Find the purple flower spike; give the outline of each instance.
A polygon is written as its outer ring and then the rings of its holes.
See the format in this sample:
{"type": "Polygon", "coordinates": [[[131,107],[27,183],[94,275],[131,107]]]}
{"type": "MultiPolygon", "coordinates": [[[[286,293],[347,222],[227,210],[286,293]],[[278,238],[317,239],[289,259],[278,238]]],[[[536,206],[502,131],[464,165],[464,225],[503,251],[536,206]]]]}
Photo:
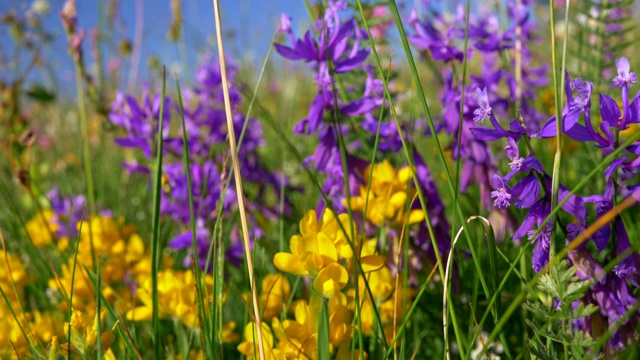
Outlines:
{"type": "Polygon", "coordinates": [[[503,179],[497,174],[493,174],[491,178],[491,185],[495,190],[491,192],[491,197],[496,199],[494,201],[494,206],[499,209],[507,209],[510,205],[510,201],[512,196],[508,187],[504,183],[503,179]]]}
{"type": "Polygon", "coordinates": [[[486,87],[480,91],[480,87],[476,89],[476,96],[478,103],[479,108],[474,111],[474,115],[475,115],[473,120],[477,123],[483,123],[485,119],[487,119],[491,113],[492,109],[489,104],[486,87]]]}
{"type": "Polygon", "coordinates": [[[507,140],[507,145],[505,148],[505,153],[511,161],[509,164],[510,168],[517,171],[521,169],[524,158],[519,156],[519,152],[517,144],[513,138],[509,137],[507,140]]]}
{"type": "Polygon", "coordinates": [[[630,66],[629,62],[624,56],[616,60],[616,67],[618,74],[613,80],[614,85],[622,88],[625,87],[629,87],[637,83],[637,77],[636,73],[630,71],[630,66]]]}

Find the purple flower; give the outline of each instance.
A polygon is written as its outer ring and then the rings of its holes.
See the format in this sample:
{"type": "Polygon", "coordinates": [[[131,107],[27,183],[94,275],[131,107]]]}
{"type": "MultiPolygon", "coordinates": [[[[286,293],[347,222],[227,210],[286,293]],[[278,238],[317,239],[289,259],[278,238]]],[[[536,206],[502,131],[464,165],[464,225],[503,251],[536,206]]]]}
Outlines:
{"type": "Polygon", "coordinates": [[[464,23],[464,13],[458,13],[453,21],[447,22],[439,13],[433,12],[431,18],[427,21],[420,22],[415,10],[413,8],[409,22],[413,27],[415,34],[407,37],[417,48],[429,51],[431,55],[435,60],[447,63],[454,60],[461,62],[465,54],[454,45],[454,39],[459,36],[459,31],[455,28],[456,24],[464,23]],[[442,28],[441,32],[437,27],[442,28]]]}
{"type": "Polygon", "coordinates": [[[512,195],[507,185],[505,185],[503,180],[498,174],[493,174],[491,178],[491,184],[494,189],[491,193],[491,197],[495,199],[494,202],[494,206],[499,209],[505,209],[509,207],[512,195]]]}
{"type": "Polygon", "coordinates": [[[49,199],[54,215],[51,221],[58,225],[55,235],[58,237],[73,237],[77,236],[78,232],[76,225],[82,220],[82,216],[86,202],[85,196],[81,195],[67,197],[61,196],[57,186],[51,189],[47,194],[47,198],[49,199]]]}
{"type": "MultiPolygon", "coordinates": [[[[637,251],[633,251],[620,263],[614,268],[614,271],[620,278],[628,281],[638,288],[640,285],[640,255],[637,251]]],[[[622,254],[630,248],[629,238],[626,229],[622,220],[620,217],[616,217],[615,223],[616,237],[616,254],[617,256],[622,254]]]]}
{"type": "MultiPolygon", "coordinates": [[[[315,133],[321,126],[325,109],[331,109],[335,106],[334,101],[336,93],[333,79],[329,70],[329,62],[331,62],[334,73],[343,73],[351,71],[361,66],[369,54],[369,49],[360,49],[360,42],[362,34],[353,18],[342,23],[337,12],[343,10],[347,4],[341,1],[336,3],[330,2],[330,6],[326,10],[323,17],[319,19],[316,28],[318,35],[315,39],[311,31],[307,31],[302,39],[295,39],[289,26],[284,29],[290,34],[291,47],[275,44],[276,51],[282,56],[291,60],[302,60],[313,64],[316,71],[315,77],[318,92],[309,109],[307,118],[301,121],[294,129],[296,134],[304,133],[308,134],[315,133]]],[[[372,110],[380,100],[366,99],[368,94],[365,94],[365,98],[359,102],[347,105],[345,112],[361,114],[372,110]]]]}
{"type": "Polygon", "coordinates": [[[630,66],[629,62],[626,57],[622,57],[616,60],[616,68],[618,75],[613,79],[613,83],[615,86],[623,88],[624,87],[628,88],[637,83],[637,77],[636,73],[630,71],[630,66]]]}
{"type": "Polygon", "coordinates": [[[542,222],[550,214],[550,201],[546,198],[542,198],[532,205],[520,226],[515,232],[511,238],[515,240],[527,236],[529,240],[536,243],[533,252],[533,267],[536,272],[540,271],[548,262],[548,252],[549,248],[550,234],[552,223],[549,221],[536,237],[533,236],[542,222]]]}
{"type": "Polygon", "coordinates": [[[507,145],[505,148],[505,153],[511,162],[509,164],[510,168],[513,170],[519,171],[521,168],[525,158],[519,156],[519,150],[517,144],[513,138],[509,137],[507,140],[507,145]]]}
{"type": "MultiPolygon", "coordinates": [[[[109,114],[109,120],[114,124],[125,129],[127,133],[127,137],[119,137],[115,139],[115,142],[122,147],[129,148],[137,148],[142,151],[146,158],[151,158],[153,155],[153,146],[155,139],[155,135],[158,131],[159,123],[161,102],[160,95],[156,95],[152,98],[146,89],[140,103],[133,97],[129,95],[125,95],[119,92],[116,95],[116,99],[111,106],[111,111],[109,114]]],[[[170,113],[172,101],[168,98],[164,99],[164,117],[162,134],[163,139],[167,139],[170,125],[170,113]]]]}
{"type": "Polygon", "coordinates": [[[539,229],[533,229],[529,230],[527,234],[530,242],[535,244],[532,254],[532,265],[535,272],[541,271],[547,264],[549,260],[549,255],[551,236],[552,226],[550,222],[538,232],[539,229]],[[538,233],[536,236],[536,231],[538,233]]]}
{"type": "Polygon", "coordinates": [[[291,19],[288,15],[283,13],[280,18],[280,22],[279,29],[277,30],[284,32],[291,33],[291,19]]]}
{"type": "Polygon", "coordinates": [[[478,108],[474,111],[474,115],[475,115],[473,120],[477,123],[483,123],[485,119],[487,119],[491,113],[492,110],[489,104],[486,86],[484,89],[476,88],[476,96],[478,103],[478,108]]]}

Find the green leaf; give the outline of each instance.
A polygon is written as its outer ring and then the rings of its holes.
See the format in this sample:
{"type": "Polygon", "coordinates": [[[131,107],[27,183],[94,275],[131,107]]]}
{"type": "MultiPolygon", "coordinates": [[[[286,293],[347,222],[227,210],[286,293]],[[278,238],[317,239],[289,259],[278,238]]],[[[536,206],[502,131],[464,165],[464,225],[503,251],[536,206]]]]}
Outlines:
{"type": "Polygon", "coordinates": [[[331,356],[330,355],[329,327],[329,315],[328,302],[323,298],[322,303],[320,321],[318,328],[318,343],[317,348],[318,354],[318,360],[329,360],[331,356]]]}

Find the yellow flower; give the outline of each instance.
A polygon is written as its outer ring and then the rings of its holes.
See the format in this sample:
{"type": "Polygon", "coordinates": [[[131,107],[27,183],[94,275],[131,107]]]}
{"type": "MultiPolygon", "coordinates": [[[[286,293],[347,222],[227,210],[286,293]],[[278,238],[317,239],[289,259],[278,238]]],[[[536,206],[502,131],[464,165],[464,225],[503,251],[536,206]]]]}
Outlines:
{"type": "MultiPolygon", "coordinates": [[[[376,225],[381,226],[386,222],[390,222],[394,226],[402,226],[405,222],[406,213],[405,209],[407,201],[412,199],[415,193],[411,186],[412,173],[409,167],[405,167],[397,171],[386,159],[382,162],[374,165],[371,178],[371,164],[366,168],[363,175],[366,183],[360,186],[359,195],[351,198],[351,206],[354,211],[364,212],[366,207],[366,219],[376,225]]],[[[407,224],[414,224],[424,220],[424,214],[422,210],[417,209],[409,210],[407,224]]]]}
{"type": "MultiPolygon", "coordinates": [[[[79,354],[83,356],[90,354],[95,353],[97,349],[97,345],[98,327],[102,328],[102,324],[106,314],[106,310],[102,309],[100,316],[86,312],[73,309],[71,318],[69,322],[64,324],[64,331],[65,335],[64,339],[70,338],[70,343],[59,345],[63,353],[67,352],[70,346],[73,353],[79,354]]],[[[114,358],[109,348],[115,339],[114,334],[110,331],[101,329],[101,345],[102,353],[109,358],[114,358]]]]}
{"type": "MultiPolygon", "coordinates": [[[[259,359],[259,354],[258,345],[256,344],[257,336],[257,330],[255,322],[250,322],[245,326],[244,333],[244,341],[237,346],[238,351],[248,358],[259,359]]],[[[274,349],[274,337],[272,332],[268,325],[262,321],[261,326],[262,343],[266,359],[279,359],[280,352],[278,349],[274,349]]]]}
{"type": "Polygon", "coordinates": [[[260,297],[260,302],[262,305],[262,316],[265,318],[271,318],[280,314],[287,302],[291,294],[291,287],[287,278],[281,274],[269,274],[262,279],[262,293],[260,297]]]}
{"type": "MultiPolygon", "coordinates": [[[[346,342],[350,351],[351,340],[353,329],[352,322],[353,316],[352,311],[348,308],[347,299],[341,292],[329,299],[323,299],[316,295],[312,295],[309,303],[303,300],[295,301],[294,308],[295,320],[284,320],[281,324],[275,317],[272,321],[272,326],[279,341],[277,348],[281,350],[281,353],[287,355],[291,358],[315,359],[317,354],[318,328],[322,304],[323,301],[328,301],[329,319],[329,350],[332,354],[335,349],[341,348],[346,342]]],[[[337,352],[345,354],[345,350],[337,352]]]]}
{"type": "MultiPolygon", "coordinates": [[[[360,275],[358,288],[361,305],[360,311],[363,333],[367,335],[372,335],[374,324],[377,321],[374,316],[374,306],[378,307],[378,312],[380,316],[388,342],[392,341],[393,337],[405,314],[411,305],[411,299],[414,295],[413,289],[396,288],[396,283],[402,286],[403,282],[402,278],[397,279],[396,277],[392,276],[390,271],[386,266],[378,270],[365,275],[374,298],[373,303],[367,292],[364,282],[364,278],[360,275]]],[[[350,308],[355,310],[355,288],[349,291],[350,308]]]]}
{"type": "MultiPolygon", "coordinates": [[[[290,253],[280,252],[274,256],[274,265],[281,271],[299,275],[314,277],[313,286],[314,290],[325,297],[331,297],[344,288],[348,281],[348,274],[346,267],[351,268],[353,259],[353,252],[351,246],[358,249],[358,234],[353,234],[353,244],[344,233],[356,228],[347,214],[340,214],[336,216],[329,210],[324,211],[322,220],[318,222],[315,210],[309,210],[300,222],[300,235],[293,235],[290,240],[290,253]]],[[[379,256],[373,255],[359,259],[366,271],[371,271],[382,266],[382,260],[379,256]]]]}
{"type": "MultiPolygon", "coordinates": [[[[290,240],[290,253],[279,252],[274,256],[274,264],[279,270],[299,275],[305,275],[316,277],[318,281],[314,281],[314,288],[324,296],[329,297],[344,287],[348,279],[346,271],[337,261],[353,255],[351,251],[347,251],[344,245],[348,246],[346,239],[336,222],[332,212],[326,210],[321,222],[316,221],[316,214],[314,210],[309,210],[300,222],[300,235],[293,235],[290,240]]],[[[348,215],[341,214],[337,216],[342,223],[346,222],[346,229],[350,228],[348,215]]]]}
{"type": "Polygon", "coordinates": [[[53,244],[54,238],[54,234],[58,229],[58,224],[52,221],[55,213],[50,209],[45,209],[35,215],[32,219],[27,222],[26,226],[27,232],[34,246],[39,247],[44,247],[53,244]]]}
{"type": "MultiPolygon", "coordinates": [[[[162,318],[173,318],[182,321],[185,325],[193,327],[197,325],[196,323],[198,312],[197,301],[196,280],[192,270],[176,271],[169,269],[158,272],[158,293],[159,315],[162,318]]],[[[137,291],[137,297],[143,304],[126,312],[126,319],[133,321],[143,321],[151,319],[153,310],[152,291],[152,277],[144,275],[139,281],[140,285],[137,291]]],[[[203,275],[203,286],[213,288],[213,278],[209,275],[203,275]]]]}

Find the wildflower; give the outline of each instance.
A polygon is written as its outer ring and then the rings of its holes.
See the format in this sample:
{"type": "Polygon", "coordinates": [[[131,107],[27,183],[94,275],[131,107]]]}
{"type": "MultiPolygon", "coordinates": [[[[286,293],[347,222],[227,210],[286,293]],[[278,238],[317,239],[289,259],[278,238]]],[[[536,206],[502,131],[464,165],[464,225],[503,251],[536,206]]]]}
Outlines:
{"type": "MultiPolygon", "coordinates": [[[[161,102],[160,95],[156,95],[152,98],[148,90],[144,90],[141,103],[140,103],[132,96],[117,92],[116,99],[111,106],[111,111],[109,114],[109,120],[115,125],[124,128],[127,133],[127,137],[119,137],[115,139],[116,144],[125,148],[136,148],[142,151],[146,158],[150,159],[153,155],[153,146],[155,135],[158,131],[159,123],[161,102]]],[[[165,98],[164,103],[163,126],[162,133],[163,139],[167,140],[170,120],[170,111],[172,103],[169,98],[165,98]]]]}
{"type": "Polygon", "coordinates": [[[510,169],[518,171],[521,169],[524,159],[523,157],[520,157],[518,147],[516,143],[510,136],[507,140],[507,145],[505,148],[505,153],[511,162],[509,163],[510,169]]]}
{"type": "Polygon", "coordinates": [[[278,315],[282,312],[288,301],[291,294],[291,287],[287,278],[281,274],[273,275],[275,274],[269,274],[262,279],[262,293],[260,297],[260,301],[262,310],[262,316],[265,318],[271,318],[278,315]]]}
{"type": "Polygon", "coordinates": [[[290,35],[291,47],[279,44],[275,44],[276,51],[286,58],[292,60],[302,60],[313,64],[316,71],[315,77],[318,87],[318,91],[310,107],[307,118],[298,123],[295,128],[295,132],[310,134],[316,132],[321,126],[324,109],[331,109],[333,105],[333,99],[335,95],[333,88],[333,81],[329,72],[328,62],[332,62],[332,68],[335,73],[346,73],[360,66],[369,55],[369,49],[360,49],[360,42],[362,34],[357,27],[357,23],[353,18],[342,23],[337,13],[344,8],[342,1],[335,4],[331,2],[324,14],[317,22],[316,28],[319,34],[316,40],[311,31],[307,31],[303,38],[295,40],[290,31],[290,27],[284,26],[284,30],[290,35]],[[348,41],[352,36],[354,39],[353,44],[349,46],[348,41]]]}
{"type": "MultiPolygon", "coordinates": [[[[255,322],[249,322],[244,329],[244,341],[237,346],[238,351],[249,359],[251,358],[258,359],[258,351],[257,353],[258,346],[256,343],[257,331],[255,322]]],[[[265,354],[266,359],[271,359],[269,360],[277,359],[279,354],[279,350],[274,348],[274,337],[272,332],[268,325],[264,322],[261,323],[262,344],[265,354]]]]}
{"type": "MultiPolygon", "coordinates": [[[[117,294],[121,295],[131,293],[131,288],[125,284],[129,277],[150,272],[147,262],[148,256],[141,238],[135,231],[135,227],[126,226],[122,220],[104,216],[91,216],[87,220],[78,225],[81,230],[79,236],[77,263],[74,263],[75,256],[70,256],[66,264],[62,266],[59,276],[48,281],[49,288],[64,298],[70,292],[72,281],[74,293],[72,306],[81,312],[95,307],[95,290],[89,275],[84,269],[94,269],[94,255],[96,260],[100,260],[100,275],[104,285],[103,294],[107,300],[112,300],[117,294]],[[75,279],[73,276],[75,264],[75,279]]],[[[60,300],[60,306],[66,309],[68,302],[60,300]]]]}
{"type": "MultiPolygon", "coordinates": [[[[415,35],[410,35],[407,37],[417,48],[429,51],[435,60],[447,63],[454,60],[461,62],[464,57],[464,53],[456,48],[453,42],[456,32],[453,21],[451,25],[445,23],[440,16],[436,16],[435,21],[428,21],[420,22],[415,9],[412,9],[411,17],[409,23],[414,27],[415,35]],[[446,27],[446,30],[440,31],[435,27],[438,25],[442,27],[446,27]]],[[[459,17],[456,17],[457,21],[465,21],[459,17]]]]}
{"type": "Polygon", "coordinates": [[[482,89],[478,88],[476,90],[476,95],[478,102],[478,108],[474,112],[475,117],[474,118],[475,123],[481,123],[488,118],[492,111],[491,107],[490,107],[487,95],[487,88],[482,89]]]}
{"type": "MultiPolygon", "coordinates": [[[[83,356],[94,353],[97,349],[96,342],[97,344],[98,329],[104,321],[106,313],[104,308],[100,315],[93,316],[89,313],[73,309],[71,317],[69,322],[64,324],[64,334],[70,338],[70,344],[60,344],[63,353],[67,352],[70,346],[74,352],[83,356]]],[[[110,331],[101,330],[101,347],[103,355],[110,351],[110,347],[115,339],[115,335],[110,331]]]]}
{"type": "Polygon", "coordinates": [[[504,180],[498,175],[494,174],[491,179],[491,183],[494,189],[491,193],[491,197],[496,199],[494,201],[494,206],[500,209],[505,209],[509,207],[512,195],[509,188],[504,184],[504,180]]]}
{"type": "MultiPolygon", "coordinates": [[[[391,223],[395,226],[402,226],[405,221],[406,213],[405,208],[408,200],[412,198],[415,192],[410,185],[412,178],[411,170],[408,166],[403,168],[398,171],[386,160],[381,163],[375,164],[371,170],[371,165],[367,166],[363,173],[365,183],[359,187],[359,195],[351,198],[351,209],[357,211],[368,211],[365,215],[366,219],[378,226],[382,226],[387,221],[391,223]]],[[[414,224],[424,220],[424,214],[422,210],[416,209],[410,209],[407,224],[414,224]]]]}
{"type": "MultiPolygon", "coordinates": [[[[354,256],[350,243],[356,244],[357,234],[352,234],[353,238],[344,234],[343,229],[348,233],[355,226],[347,214],[334,215],[330,210],[324,210],[321,221],[317,220],[315,210],[309,210],[300,222],[300,235],[293,235],[290,240],[290,253],[280,252],[274,256],[274,265],[281,271],[288,272],[293,274],[313,277],[313,288],[317,293],[329,298],[339,294],[340,290],[346,286],[348,279],[348,274],[344,264],[354,256]]],[[[379,268],[382,264],[378,255],[362,256],[360,261],[365,271],[371,271],[379,268]]]]}
{"type": "MultiPolygon", "coordinates": [[[[198,316],[196,284],[195,276],[191,270],[179,271],[175,271],[171,269],[166,269],[158,272],[158,292],[159,316],[162,318],[172,318],[180,321],[186,325],[192,327],[196,327],[198,316]]],[[[151,295],[152,279],[148,274],[140,277],[139,281],[140,285],[137,292],[137,298],[142,304],[130,310],[126,314],[126,319],[133,321],[143,321],[151,319],[153,310],[153,303],[151,295]]],[[[213,278],[209,275],[203,275],[203,286],[213,287],[213,278]]]]}
{"type": "MultiPolygon", "coordinates": [[[[633,251],[618,264],[614,269],[614,271],[620,278],[628,281],[636,287],[640,287],[640,255],[637,251],[633,251]]],[[[622,219],[618,216],[615,220],[616,242],[616,247],[615,252],[618,257],[630,249],[630,245],[628,235],[622,219]]]]}
{"type": "Polygon", "coordinates": [[[549,260],[549,254],[551,238],[551,232],[552,228],[551,223],[547,223],[542,229],[532,229],[527,232],[528,238],[530,242],[535,244],[532,255],[532,262],[534,271],[539,272],[545,266],[546,266],[549,260]]]}
{"type": "Polygon", "coordinates": [[[630,72],[630,67],[629,62],[626,57],[622,57],[616,60],[616,68],[618,75],[613,80],[614,85],[622,88],[627,87],[627,88],[637,83],[637,76],[634,72],[630,72]]]}
{"type": "Polygon", "coordinates": [[[285,320],[281,323],[274,317],[273,322],[273,328],[279,340],[278,348],[285,354],[293,358],[314,359],[318,351],[318,325],[323,301],[328,301],[329,323],[329,352],[336,354],[338,359],[351,359],[351,338],[353,330],[352,314],[347,305],[347,298],[341,293],[327,300],[312,294],[310,301],[300,300],[293,304],[295,320],[285,320]]]}
{"type": "Polygon", "coordinates": [[[53,221],[55,214],[51,209],[45,209],[35,215],[32,219],[27,222],[26,227],[29,237],[34,245],[37,247],[44,247],[53,244],[55,232],[58,230],[58,225],[53,221]]]}

